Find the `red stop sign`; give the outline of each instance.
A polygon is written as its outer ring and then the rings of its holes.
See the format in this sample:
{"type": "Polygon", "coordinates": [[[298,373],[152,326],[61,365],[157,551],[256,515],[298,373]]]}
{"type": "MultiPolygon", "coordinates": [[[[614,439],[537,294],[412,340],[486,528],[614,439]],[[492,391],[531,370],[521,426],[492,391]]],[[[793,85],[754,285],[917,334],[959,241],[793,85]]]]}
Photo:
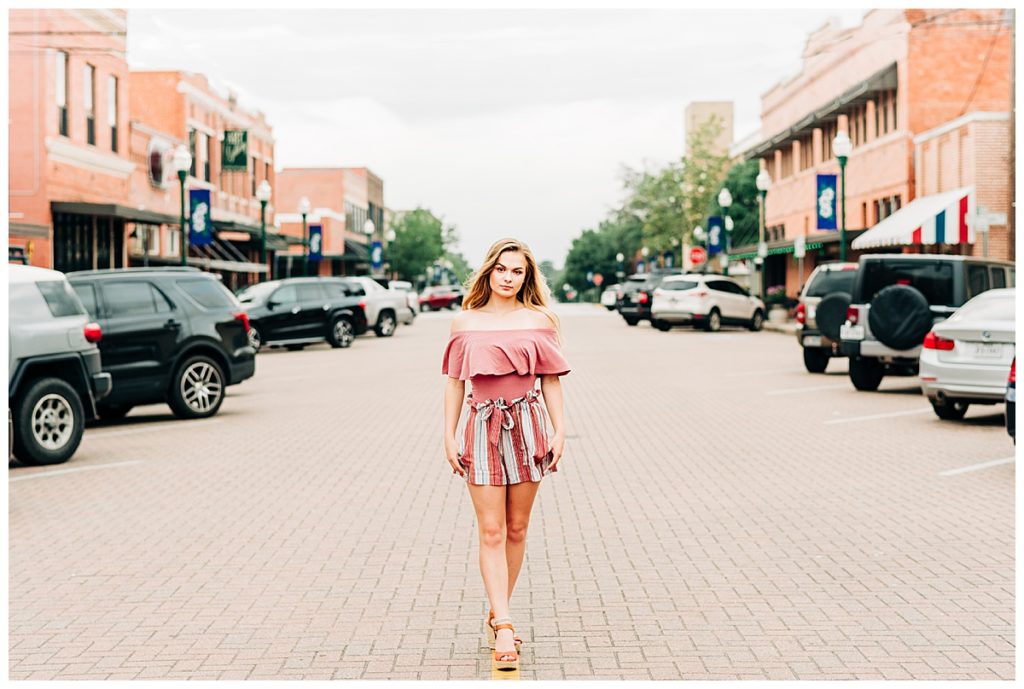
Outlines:
{"type": "Polygon", "coordinates": [[[592,281],[593,281],[594,285],[599,287],[603,282],[603,275],[601,274],[594,274],[592,281]]]}
{"type": "Polygon", "coordinates": [[[705,262],[707,256],[705,248],[700,247],[691,247],[689,256],[691,263],[695,265],[699,265],[705,262]]]}

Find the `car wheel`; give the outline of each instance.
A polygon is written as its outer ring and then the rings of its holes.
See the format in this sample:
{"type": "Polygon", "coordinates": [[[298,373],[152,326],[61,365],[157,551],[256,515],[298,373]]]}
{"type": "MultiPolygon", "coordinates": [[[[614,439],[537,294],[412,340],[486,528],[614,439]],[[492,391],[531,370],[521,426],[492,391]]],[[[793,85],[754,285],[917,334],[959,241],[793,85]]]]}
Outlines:
{"type": "Polygon", "coordinates": [[[884,375],[884,366],[877,360],[860,357],[855,357],[850,359],[849,364],[849,376],[855,388],[861,391],[873,391],[877,390],[884,375]]]}
{"type": "Polygon", "coordinates": [[[704,325],[704,329],[709,332],[718,332],[721,327],[721,317],[717,308],[713,308],[709,314],[704,325]]]}
{"type": "Polygon", "coordinates": [[[217,362],[205,355],[196,355],[189,358],[180,365],[172,381],[168,402],[174,414],[180,418],[192,419],[205,418],[215,415],[224,400],[225,384],[223,370],[217,362]]]}
{"type": "Polygon", "coordinates": [[[355,328],[351,321],[346,318],[339,317],[332,322],[328,338],[330,345],[335,348],[346,348],[351,345],[355,337],[355,328]]]}
{"type": "Polygon", "coordinates": [[[631,318],[624,318],[625,321],[628,326],[634,326],[638,325],[639,319],[629,317],[631,318]]]}
{"type": "Polygon", "coordinates": [[[752,331],[757,332],[763,330],[764,318],[764,314],[760,309],[756,309],[754,314],[748,327],[752,331]]]}
{"type": "Polygon", "coordinates": [[[375,330],[375,334],[379,337],[389,337],[393,335],[396,325],[395,315],[390,311],[385,311],[379,316],[375,330]]]}
{"type": "Polygon", "coordinates": [[[15,457],[26,465],[48,465],[66,462],[78,448],[83,434],[85,416],[81,399],[75,389],[65,381],[57,378],[44,378],[31,385],[16,403],[13,444],[15,457]]]}
{"type": "Polygon", "coordinates": [[[665,321],[656,319],[652,319],[651,323],[654,327],[660,331],[665,332],[669,331],[671,328],[671,324],[665,321]]]}
{"type": "Polygon", "coordinates": [[[969,403],[963,400],[947,399],[941,402],[937,400],[931,401],[932,406],[935,413],[941,420],[961,420],[965,415],[969,407],[969,403]]]}
{"type": "Polygon", "coordinates": [[[113,405],[109,406],[103,405],[97,405],[97,412],[100,419],[107,421],[111,421],[123,419],[131,410],[134,406],[130,405],[113,405]]]}
{"type": "Polygon", "coordinates": [[[258,327],[250,325],[247,335],[249,345],[257,352],[259,352],[263,344],[262,334],[258,327]]]}
{"type": "Polygon", "coordinates": [[[820,348],[807,347],[803,349],[803,359],[806,370],[811,373],[824,373],[827,367],[830,357],[830,352],[828,349],[820,348]]]}

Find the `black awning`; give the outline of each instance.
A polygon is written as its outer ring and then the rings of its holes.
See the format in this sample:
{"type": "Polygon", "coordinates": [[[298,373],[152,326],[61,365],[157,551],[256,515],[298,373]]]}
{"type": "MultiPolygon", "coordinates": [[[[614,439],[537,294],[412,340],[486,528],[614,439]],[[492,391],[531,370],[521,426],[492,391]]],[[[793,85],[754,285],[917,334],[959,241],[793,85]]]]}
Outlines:
{"type": "Polygon", "coordinates": [[[351,255],[352,260],[369,261],[370,257],[368,248],[364,244],[348,239],[344,240],[345,255],[351,255]]]}
{"type": "Polygon", "coordinates": [[[84,202],[72,202],[56,201],[51,203],[51,210],[55,213],[62,213],[120,218],[126,220],[154,224],[180,224],[180,217],[143,209],[133,208],[118,204],[103,204],[84,202]]]}
{"type": "Polygon", "coordinates": [[[875,93],[897,88],[897,63],[893,63],[852,87],[836,98],[832,99],[804,116],[793,125],[763,141],[742,154],[744,161],[759,157],[774,149],[784,142],[799,139],[822,125],[836,120],[842,111],[862,104],[872,99],[875,93]]]}

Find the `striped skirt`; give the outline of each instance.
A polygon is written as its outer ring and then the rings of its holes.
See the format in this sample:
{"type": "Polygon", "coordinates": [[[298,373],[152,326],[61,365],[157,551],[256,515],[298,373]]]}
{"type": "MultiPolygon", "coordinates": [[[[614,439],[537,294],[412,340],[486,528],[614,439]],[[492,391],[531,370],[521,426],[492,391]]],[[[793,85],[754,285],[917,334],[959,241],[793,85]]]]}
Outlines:
{"type": "Polygon", "coordinates": [[[468,397],[456,431],[459,442],[459,460],[466,472],[466,479],[470,484],[499,486],[540,481],[543,476],[558,469],[550,469],[554,453],[549,449],[548,416],[541,401],[539,390],[532,390],[525,395],[507,403],[501,398],[478,401],[468,397]]]}

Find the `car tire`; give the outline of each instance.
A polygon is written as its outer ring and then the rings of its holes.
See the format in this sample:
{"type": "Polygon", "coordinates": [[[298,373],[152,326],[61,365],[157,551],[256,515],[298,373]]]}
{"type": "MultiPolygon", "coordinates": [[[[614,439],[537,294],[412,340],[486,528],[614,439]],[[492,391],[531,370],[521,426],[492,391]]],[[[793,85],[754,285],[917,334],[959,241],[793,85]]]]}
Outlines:
{"type": "Polygon", "coordinates": [[[908,285],[891,285],[879,291],[872,301],[868,315],[868,323],[872,333],[885,345],[896,350],[908,350],[920,345],[933,325],[933,318],[926,297],[918,290],[908,285]]]}
{"type": "Polygon", "coordinates": [[[625,321],[628,326],[637,326],[639,322],[639,319],[635,318],[624,318],[625,321]]]}
{"type": "Polygon", "coordinates": [[[824,373],[828,365],[830,357],[830,350],[823,348],[805,347],[803,350],[803,359],[806,370],[811,373],[824,373]]]}
{"type": "Polygon", "coordinates": [[[375,333],[378,337],[389,337],[393,335],[396,328],[396,319],[394,313],[390,311],[384,311],[379,316],[374,329],[375,333]]]}
{"type": "Polygon", "coordinates": [[[113,421],[120,420],[126,417],[133,407],[132,405],[97,405],[97,411],[99,418],[105,421],[113,421]]]}
{"type": "Polygon", "coordinates": [[[840,330],[846,319],[846,315],[851,302],[851,295],[846,292],[833,292],[823,297],[815,309],[815,322],[820,332],[831,340],[836,341],[840,340],[840,330]]]}
{"type": "Polygon", "coordinates": [[[884,375],[884,368],[881,362],[874,359],[859,357],[852,357],[849,362],[849,376],[855,388],[861,391],[873,391],[877,390],[884,375]]]}
{"type": "Polygon", "coordinates": [[[69,384],[60,378],[43,378],[32,384],[15,402],[13,449],[15,457],[22,463],[28,465],[52,465],[66,462],[78,448],[84,431],[85,413],[79,393],[69,384]]]}
{"type": "Polygon", "coordinates": [[[656,319],[652,319],[651,324],[658,330],[663,332],[667,332],[672,328],[671,324],[665,321],[656,319]]]}
{"type": "Polygon", "coordinates": [[[704,329],[708,332],[718,332],[721,328],[721,318],[720,313],[717,308],[713,308],[709,313],[707,318],[704,323],[704,329]]]}
{"type": "Polygon", "coordinates": [[[248,343],[256,352],[260,351],[264,343],[262,333],[258,327],[250,324],[247,334],[248,343]]]}
{"type": "Polygon", "coordinates": [[[332,321],[328,334],[328,341],[332,348],[345,348],[350,347],[355,337],[355,327],[349,319],[342,317],[338,317],[332,321]]]}
{"type": "Polygon", "coordinates": [[[185,419],[197,419],[210,417],[217,413],[225,397],[226,382],[222,366],[206,355],[195,355],[187,358],[177,369],[172,379],[167,402],[175,416],[185,419]]]}
{"type": "Polygon", "coordinates": [[[749,325],[749,330],[756,332],[763,330],[764,320],[764,314],[760,309],[756,309],[749,325]]]}
{"type": "Polygon", "coordinates": [[[943,420],[961,420],[965,415],[970,405],[966,401],[946,398],[942,403],[937,400],[931,400],[932,407],[936,415],[943,420]]]}

